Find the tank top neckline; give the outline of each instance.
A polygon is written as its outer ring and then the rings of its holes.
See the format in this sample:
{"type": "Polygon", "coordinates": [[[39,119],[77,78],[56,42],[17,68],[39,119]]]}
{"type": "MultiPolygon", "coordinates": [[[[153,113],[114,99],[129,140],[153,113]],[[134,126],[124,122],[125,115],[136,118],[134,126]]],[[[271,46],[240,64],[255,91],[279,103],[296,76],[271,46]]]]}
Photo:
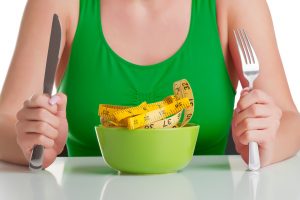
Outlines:
{"type": "Polygon", "coordinates": [[[98,0],[97,3],[97,14],[96,12],[97,18],[97,24],[100,34],[100,38],[103,42],[104,45],[109,52],[120,62],[129,66],[133,67],[137,69],[144,70],[160,67],[168,66],[170,66],[166,64],[170,62],[173,60],[186,49],[187,44],[190,39],[193,28],[194,17],[195,15],[194,0],[191,0],[191,5],[190,10],[191,8],[190,15],[190,20],[189,25],[188,32],[184,41],[178,49],[171,55],[167,58],[163,60],[153,64],[147,65],[142,65],[131,62],[122,57],[113,50],[108,43],[104,35],[102,27],[101,12],[101,0],[98,0]]]}

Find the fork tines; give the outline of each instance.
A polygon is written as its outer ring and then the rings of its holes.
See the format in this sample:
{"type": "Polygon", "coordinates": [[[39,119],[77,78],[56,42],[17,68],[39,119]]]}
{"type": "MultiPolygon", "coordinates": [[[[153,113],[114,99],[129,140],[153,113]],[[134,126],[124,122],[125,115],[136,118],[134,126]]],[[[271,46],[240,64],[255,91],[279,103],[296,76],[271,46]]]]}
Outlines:
{"type": "Polygon", "coordinates": [[[238,29],[234,30],[235,39],[236,39],[239,51],[241,51],[244,57],[244,59],[242,59],[242,63],[243,62],[246,64],[258,64],[258,60],[256,56],[255,52],[249,39],[244,29],[238,29]]]}

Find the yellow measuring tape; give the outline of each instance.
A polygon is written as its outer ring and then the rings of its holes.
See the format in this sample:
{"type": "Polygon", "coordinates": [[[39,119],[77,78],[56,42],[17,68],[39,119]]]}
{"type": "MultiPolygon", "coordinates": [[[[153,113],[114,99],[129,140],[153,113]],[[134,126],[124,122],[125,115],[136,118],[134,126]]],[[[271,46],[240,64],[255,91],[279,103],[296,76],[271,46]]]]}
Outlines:
{"type": "Polygon", "coordinates": [[[171,95],[162,100],[163,101],[148,104],[147,102],[143,102],[139,105],[134,107],[104,104],[100,104],[99,107],[98,113],[100,117],[102,125],[106,127],[126,127],[131,130],[135,129],[146,128],[174,128],[178,127],[181,117],[183,110],[184,112],[184,116],[183,121],[180,125],[180,128],[184,126],[189,122],[193,115],[194,109],[194,99],[192,89],[190,85],[187,80],[183,79],[175,82],[173,86],[174,95],[171,95]]]}

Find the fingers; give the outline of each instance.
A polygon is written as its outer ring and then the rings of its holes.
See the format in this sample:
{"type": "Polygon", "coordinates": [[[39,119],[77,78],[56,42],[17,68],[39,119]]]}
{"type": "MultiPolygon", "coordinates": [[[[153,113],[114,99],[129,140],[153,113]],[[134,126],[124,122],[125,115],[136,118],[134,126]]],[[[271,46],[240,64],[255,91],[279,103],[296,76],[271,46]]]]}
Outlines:
{"type": "Polygon", "coordinates": [[[25,101],[24,103],[24,107],[29,108],[44,108],[54,114],[56,114],[58,110],[58,112],[64,112],[65,114],[67,102],[67,97],[65,94],[61,93],[57,93],[57,94],[53,96],[50,98],[47,94],[37,95],[32,96],[31,99],[25,101]]]}
{"type": "MultiPolygon", "coordinates": [[[[34,145],[43,145],[47,150],[52,149],[54,153],[57,148],[57,143],[63,143],[68,129],[66,118],[65,119],[66,113],[66,105],[67,99],[65,95],[60,93],[51,98],[45,94],[39,95],[35,95],[30,99],[24,102],[23,108],[18,112],[16,116],[18,120],[16,124],[17,136],[17,141],[27,159],[30,159],[32,149],[34,145]],[[63,136],[61,137],[63,141],[59,141],[59,132],[61,132],[63,136]],[[61,118],[62,115],[65,118],[61,118]]],[[[61,144],[62,147],[65,144],[61,144]]]]}
{"type": "Polygon", "coordinates": [[[272,98],[270,97],[265,93],[260,90],[255,89],[249,92],[246,91],[242,92],[243,96],[242,95],[237,105],[238,112],[240,112],[246,109],[250,106],[254,104],[262,104],[273,103],[272,98]]]}
{"type": "Polygon", "coordinates": [[[237,115],[236,116],[234,120],[234,125],[236,126],[246,119],[247,118],[263,118],[272,116],[273,111],[267,106],[266,105],[258,104],[254,104],[250,106],[246,109],[242,111],[237,115]]]}
{"type": "MultiPolygon", "coordinates": [[[[233,137],[236,147],[237,151],[239,152],[241,148],[246,145],[250,142],[257,142],[261,145],[264,146],[267,144],[272,144],[276,138],[277,130],[280,124],[280,120],[273,118],[275,117],[257,118],[246,118],[240,122],[237,126],[232,125],[232,129],[233,137]]],[[[235,114],[235,118],[239,118],[239,113],[238,115],[236,111],[235,114]]]]}
{"type": "Polygon", "coordinates": [[[34,109],[24,108],[17,113],[17,119],[20,121],[40,121],[45,122],[52,126],[52,127],[57,129],[58,128],[60,123],[58,117],[53,114],[47,110],[43,108],[36,108],[34,109]]]}
{"type": "Polygon", "coordinates": [[[272,119],[268,118],[246,118],[235,127],[235,135],[238,137],[242,135],[245,131],[260,130],[262,130],[268,128],[273,121],[272,119]]]}
{"type": "Polygon", "coordinates": [[[29,133],[23,132],[17,135],[17,142],[18,144],[21,148],[24,154],[28,161],[30,159],[31,153],[34,146],[35,145],[41,145],[45,147],[46,148],[52,148],[54,145],[54,140],[47,137],[43,135],[35,133],[29,133]]]}
{"type": "Polygon", "coordinates": [[[247,145],[251,142],[256,142],[260,144],[263,144],[270,143],[275,140],[275,134],[269,134],[266,132],[270,132],[272,131],[264,130],[249,130],[251,131],[247,131],[238,138],[239,142],[243,145],[247,145]]]}
{"type": "Polygon", "coordinates": [[[236,149],[246,163],[248,162],[249,153],[248,144],[251,142],[257,142],[259,146],[260,154],[261,156],[262,166],[270,161],[272,155],[276,137],[280,124],[282,113],[282,111],[280,107],[276,105],[272,98],[262,91],[257,89],[253,90],[244,89],[241,93],[241,96],[238,103],[233,115],[232,126],[232,134],[236,149]]]}
{"type": "Polygon", "coordinates": [[[56,105],[52,105],[49,103],[50,97],[48,95],[44,94],[40,95],[36,95],[32,96],[32,98],[24,102],[24,107],[27,108],[43,108],[54,114],[56,114],[57,110],[57,106],[56,105]]]}
{"type": "Polygon", "coordinates": [[[237,107],[234,113],[233,119],[232,123],[235,134],[238,137],[242,135],[245,131],[260,130],[267,129],[271,129],[275,132],[279,125],[282,113],[281,109],[273,103],[273,100],[267,94],[260,90],[254,90],[249,92],[249,89],[244,89],[241,93],[241,97],[237,105],[237,107]]]}
{"type": "Polygon", "coordinates": [[[28,121],[25,123],[17,123],[16,125],[19,130],[23,133],[37,133],[47,137],[54,140],[58,137],[58,133],[57,129],[53,128],[52,126],[45,122],[39,121],[28,121]]]}
{"type": "Polygon", "coordinates": [[[19,140],[22,140],[22,142],[20,143],[23,148],[30,151],[32,150],[34,145],[42,145],[46,148],[52,148],[54,144],[54,140],[47,137],[43,135],[34,133],[25,133],[20,135],[19,140]]]}
{"type": "Polygon", "coordinates": [[[23,121],[19,121],[16,123],[17,137],[17,142],[24,154],[27,159],[30,159],[31,153],[33,146],[38,144],[42,145],[46,148],[53,148],[54,146],[55,140],[58,136],[59,135],[58,130],[54,128],[49,124],[45,122],[39,121],[30,121],[27,120],[23,121]]]}

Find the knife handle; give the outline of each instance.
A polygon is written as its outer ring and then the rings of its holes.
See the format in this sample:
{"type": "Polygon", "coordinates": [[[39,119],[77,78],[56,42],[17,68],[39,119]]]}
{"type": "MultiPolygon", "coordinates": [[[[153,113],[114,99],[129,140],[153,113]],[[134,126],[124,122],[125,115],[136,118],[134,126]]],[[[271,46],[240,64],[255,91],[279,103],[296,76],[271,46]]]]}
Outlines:
{"type": "Polygon", "coordinates": [[[33,149],[29,165],[29,167],[32,171],[41,170],[42,168],[43,160],[44,146],[40,145],[35,145],[33,149]]]}
{"type": "Polygon", "coordinates": [[[260,159],[258,146],[257,142],[250,142],[249,145],[249,159],[248,164],[249,162],[248,166],[249,170],[254,171],[254,170],[258,170],[260,167],[260,159]]]}

